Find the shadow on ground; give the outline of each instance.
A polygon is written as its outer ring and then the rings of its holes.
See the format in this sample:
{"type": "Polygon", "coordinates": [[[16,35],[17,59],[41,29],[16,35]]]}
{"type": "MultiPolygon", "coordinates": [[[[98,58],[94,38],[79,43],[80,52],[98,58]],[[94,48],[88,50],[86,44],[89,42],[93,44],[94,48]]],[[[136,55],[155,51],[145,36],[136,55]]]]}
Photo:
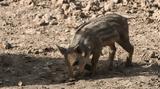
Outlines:
{"type": "MultiPolygon", "coordinates": [[[[66,82],[67,74],[66,67],[62,58],[41,57],[37,56],[28,55],[22,54],[1,54],[0,57],[0,87],[11,86],[16,86],[19,84],[18,83],[22,82],[22,85],[44,85],[53,84],[64,83],[66,82]]],[[[156,64],[151,65],[146,63],[147,64],[142,64],[134,63],[134,66],[131,68],[126,68],[122,65],[125,64],[121,61],[114,61],[114,67],[113,71],[107,71],[107,69],[105,66],[106,60],[100,60],[98,66],[97,74],[94,77],[90,78],[86,78],[87,81],[89,79],[94,80],[107,78],[118,77],[126,77],[142,75],[155,75],[160,74],[160,66],[156,64]]]]}
{"type": "Polygon", "coordinates": [[[64,74],[67,74],[64,66],[65,66],[63,59],[59,58],[42,57],[38,56],[29,55],[21,54],[1,54],[0,57],[0,87],[9,86],[17,86],[19,81],[19,83],[22,82],[22,85],[35,85],[39,84],[43,85],[60,83],[66,81],[64,80],[66,75],[64,74]]]}

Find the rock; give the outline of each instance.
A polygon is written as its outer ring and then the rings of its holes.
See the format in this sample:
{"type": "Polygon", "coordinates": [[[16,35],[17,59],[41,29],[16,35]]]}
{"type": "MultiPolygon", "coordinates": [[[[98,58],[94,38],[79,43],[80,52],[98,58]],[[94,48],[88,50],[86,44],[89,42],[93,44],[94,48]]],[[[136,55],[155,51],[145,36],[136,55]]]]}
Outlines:
{"type": "Polygon", "coordinates": [[[19,87],[21,87],[23,83],[21,82],[23,81],[19,81],[18,84],[19,87]]]}
{"type": "Polygon", "coordinates": [[[129,0],[121,0],[123,1],[123,5],[127,5],[129,0]]]}
{"type": "Polygon", "coordinates": [[[23,5],[29,5],[33,4],[33,0],[20,0],[20,4],[23,5]]]}
{"type": "Polygon", "coordinates": [[[87,3],[86,9],[85,7],[83,10],[88,11],[90,10],[93,5],[93,1],[91,0],[87,3]]]}
{"type": "Polygon", "coordinates": [[[45,24],[43,25],[49,25],[47,24],[53,25],[57,25],[58,23],[57,18],[52,16],[51,14],[45,14],[42,19],[44,20],[45,24]]]}
{"type": "Polygon", "coordinates": [[[6,42],[3,43],[3,48],[8,49],[9,49],[13,48],[11,44],[6,41],[6,42]]]}
{"type": "Polygon", "coordinates": [[[111,2],[107,3],[109,2],[105,2],[104,5],[104,10],[107,11],[111,11],[114,7],[115,6],[114,3],[111,2]]]}
{"type": "Polygon", "coordinates": [[[147,18],[148,17],[151,17],[153,15],[154,11],[150,10],[149,9],[146,13],[147,18]]]}
{"type": "Polygon", "coordinates": [[[138,4],[136,3],[133,4],[133,9],[137,9],[138,8],[138,4]]]}
{"type": "Polygon", "coordinates": [[[50,25],[48,24],[53,25],[57,25],[58,23],[57,18],[53,16],[51,15],[53,14],[47,14],[41,15],[43,14],[40,14],[36,15],[35,19],[33,21],[36,25],[43,26],[50,25]]]}
{"type": "Polygon", "coordinates": [[[25,33],[28,34],[32,34],[30,35],[36,34],[36,30],[34,29],[26,29],[25,33]]]}
{"type": "Polygon", "coordinates": [[[147,51],[147,53],[146,51],[142,57],[142,59],[146,62],[151,63],[149,64],[153,64],[158,61],[154,60],[157,59],[159,60],[160,56],[160,52],[156,51],[147,51]]]}
{"type": "Polygon", "coordinates": [[[42,50],[45,52],[52,52],[54,49],[55,48],[49,47],[42,50]]]}
{"type": "Polygon", "coordinates": [[[72,12],[72,16],[79,17],[81,16],[82,11],[80,10],[76,10],[72,12]]]}
{"type": "MultiPolygon", "coordinates": [[[[57,0],[56,5],[57,6],[62,6],[64,0],[57,0]]],[[[53,1],[54,0],[52,0],[52,1],[53,1]]]]}
{"type": "Polygon", "coordinates": [[[71,85],[75,85],[75,82],[69,82],[66,84],[70,86],[71,85]]]}
{"type": "Polygon", "coordinates": [[[85,11],[96,11],[100,10],[100,2],[97,0],[92,0],[94,1],[90,0],[87,4],[86,8],[82,9],[85,11]]]}
{"type": "Polygon", "coordinates": [[[49,22],[44,21],[46,20],[41,20],[38,24],[41,26],[45,26],[49,24],[49,22]]]}
{"type": "Polygon", "coordinates": [[[53,25],[57,25],[58,23],[58,21],[54,19],[55,20],[50,21],[50,23],[48,24],[53,25]]]}
{"type": "Polygon", "coordinates": [[[68,17],[66,20],[66,24],[68,28],[73,28],[77,26],[76,17],[74,16],[70,16],[72,17],[68,17]]]}
{"type": "Polygon", "coordinates": [[[98,15],[104,15],[106,12],[103,7],[102,9],[98,11],[98,15]]]}
{"type": "Polygon", "coordinates": [[[67,10],[69,8],[69,4],[63,4],[62,7],[63,10],[67,10]]]}
{"type": "Polygon", "coordinates": [[[76,6],[77,11],[78,10],[81,10],[82,8],[82,3],[79,1],[75,1],[77,2],[74,2],[76,6]]]}
{"type": "Polygon", "coordinates": [[[152,3],[156,0],[145,0],[151,3],[152,3]]]}
{"type": "Polygon", "coordinates": [[[63,8],[59,7],[56,9],[55,10],[57,20],[60,20],[65,18],[66,16],[63,8]]]}
{"type": "Polygon", "coordinates": [[[149,62],[150,60],[150,56],[151,58],[152,51],[148,51],[144,53],[142,57],[142,60],[146,61],[144,62],[149,62]]]}
{"type": "Polygon", "coordinates": [[[112,2],[116,4],[120,3],[121,0],[112,0],[112,2]]]}
{"type": "Polygon", "coordinates": [[[43,53],[45,51],[42,49],[38,49],[38,53],[43,53]]]}
{"type": "Polygon", "coordinates": [[[141,0],[141,8],[144,9],[145,9],[146,5],[146,0],[141,0]]]}
{"type": "Polygon", "coordinates": [[[160,9],[160,0],[155,0],[155,4],[157,4],[160,9]]]}
{"type": "Polygon", "coordinates": [[[146,23],[149,24],[154,22],[154,20],[150,18],[146,18],[146,23]]]}
{"type": "Polygon", "coordinates": [[[70,5],[70,9],[72,10],[76,10],[77,8],[77,6],[73,3],[68,4],[70,5]]]}
{"type": "Polygon", "coordinates": [[[35,25],[39,25],[43,23],[42,19],[41,21],[43,15],[41,14],[37,14],[34,20],[33,21],[35,25]]]}
{"type": "Polygon", "coordinates": [[[155,51],[153,51],[151,55],[151,58],[159,58],[160,54],[160,51],[159,53],[155,51]]]}
{"type": "Polygon", "coordinates": [[[160,13],[160,10],[156,10],[156,12],[155,10],[152,16],[153,19],[160,21],[160,15],[159,17],[160,13]]]}
{"type": "Polygon", "coordinates": [[[130,13],[137,13],[137,10],[136,9],[132,9],[131,8],[130,13]]]}
{"type": "Polygon", "coordinates": [[[0,1],[0,6],[9,6],[9,2],[5,1],[1,2],[0,1]]]}
{"type": "Polygon", "coordinates": [[[34,53],[35,54],[39,54],[39,50],[35,50],[34,53]]]}
{"type": "Polygon", "coordinates": [[[95,19],[97,16],[98,15],[94,14],[91,16],[91,19],[95,19]]]}

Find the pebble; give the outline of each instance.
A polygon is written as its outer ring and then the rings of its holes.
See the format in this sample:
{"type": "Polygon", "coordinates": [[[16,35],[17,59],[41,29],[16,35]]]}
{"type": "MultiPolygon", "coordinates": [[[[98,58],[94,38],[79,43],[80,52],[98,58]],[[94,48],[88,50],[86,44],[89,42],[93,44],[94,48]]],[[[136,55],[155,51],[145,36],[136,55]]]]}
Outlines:
{"type": "Polygon", "coordinates": [[[9,49],[13,48],[11,44],[9,42],[5,41],[6,42],[2,42],[0,45],[0,48],[9,49]]]}
{"type": "Polygon", "coordinates": [[[21,87],[23,83],[21,82],[23,81],[19,81],[18,84],[19,87],[21,87]]]}
{"type": "Polygon", "coordinates": [[[121,0],[112,0],[112,2],[114,2],[116,4],[120,3],[121,0]]]}
{"type": "Polygon", "coordinates": [[[75,85],[75,82],[70,82],[68,83],[66,84],[68,85],[75,85]]]}
{"type": "Polygon", "coordinates": [[[20,4],[23,5],[31,5],[33,2],[33,0],[20,0],[20,4]]]}
{"type": "Polygon", "coordinates": [[[4,2],[0,2],[0,6],[9,6],[9,3],[6,1],[2,1],[4,2]]]}
{"type": "Polygon", "coordinates": [[[34,29],[26,29],[25,33],[28,34],[35,34],[36,32],[36,30],[34,29]]]}

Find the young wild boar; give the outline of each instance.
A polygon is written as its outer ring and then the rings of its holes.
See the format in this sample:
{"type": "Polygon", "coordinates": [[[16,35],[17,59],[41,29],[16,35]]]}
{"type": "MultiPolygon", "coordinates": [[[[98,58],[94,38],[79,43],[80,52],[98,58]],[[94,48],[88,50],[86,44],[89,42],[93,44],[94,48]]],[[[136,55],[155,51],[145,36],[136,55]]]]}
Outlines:
{"type": "Polygon", "coordinates": [[[114,56],[116,51],[115,42],[119,44],[123,49],[127,51],[128,55],[126,62],[126,66],[131,66],[132,64],[132,59],[133,51],[134,49],[129,40],[129,35],[127,18],[124,17],[120,15],[114,13],[101,17],[99,17],[95,19],[82,24],[78,27],[73,40],[68,48],[64,48],[59,46],[58,47],[61,53],[64,55],[67,66],[68,66],[69,74],[70,77],[75,77],[80,75],[78,74],[83,74],[84,71],[87,66],[87,62],[92,55],[91,62],[92,65],[91,70],[92,74],[95,74],[97,64],[103,47],[108,46],[110,50],[109,51],[109,58],[110,62],[109,65],[109,69],[112,69],[114,56]]]}

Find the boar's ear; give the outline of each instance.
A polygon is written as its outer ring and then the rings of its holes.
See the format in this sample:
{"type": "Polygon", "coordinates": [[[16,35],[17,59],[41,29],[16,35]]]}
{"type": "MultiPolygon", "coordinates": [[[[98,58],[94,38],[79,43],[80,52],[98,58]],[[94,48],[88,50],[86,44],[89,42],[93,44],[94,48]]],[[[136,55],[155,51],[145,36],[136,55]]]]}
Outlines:
{"type": "Polygon", "coordinates": [[[66,48],[58,46],[59,45],[55,45],[57,46],[59,50],[63,55],[66,54],[67,50],[66,48]]]}

